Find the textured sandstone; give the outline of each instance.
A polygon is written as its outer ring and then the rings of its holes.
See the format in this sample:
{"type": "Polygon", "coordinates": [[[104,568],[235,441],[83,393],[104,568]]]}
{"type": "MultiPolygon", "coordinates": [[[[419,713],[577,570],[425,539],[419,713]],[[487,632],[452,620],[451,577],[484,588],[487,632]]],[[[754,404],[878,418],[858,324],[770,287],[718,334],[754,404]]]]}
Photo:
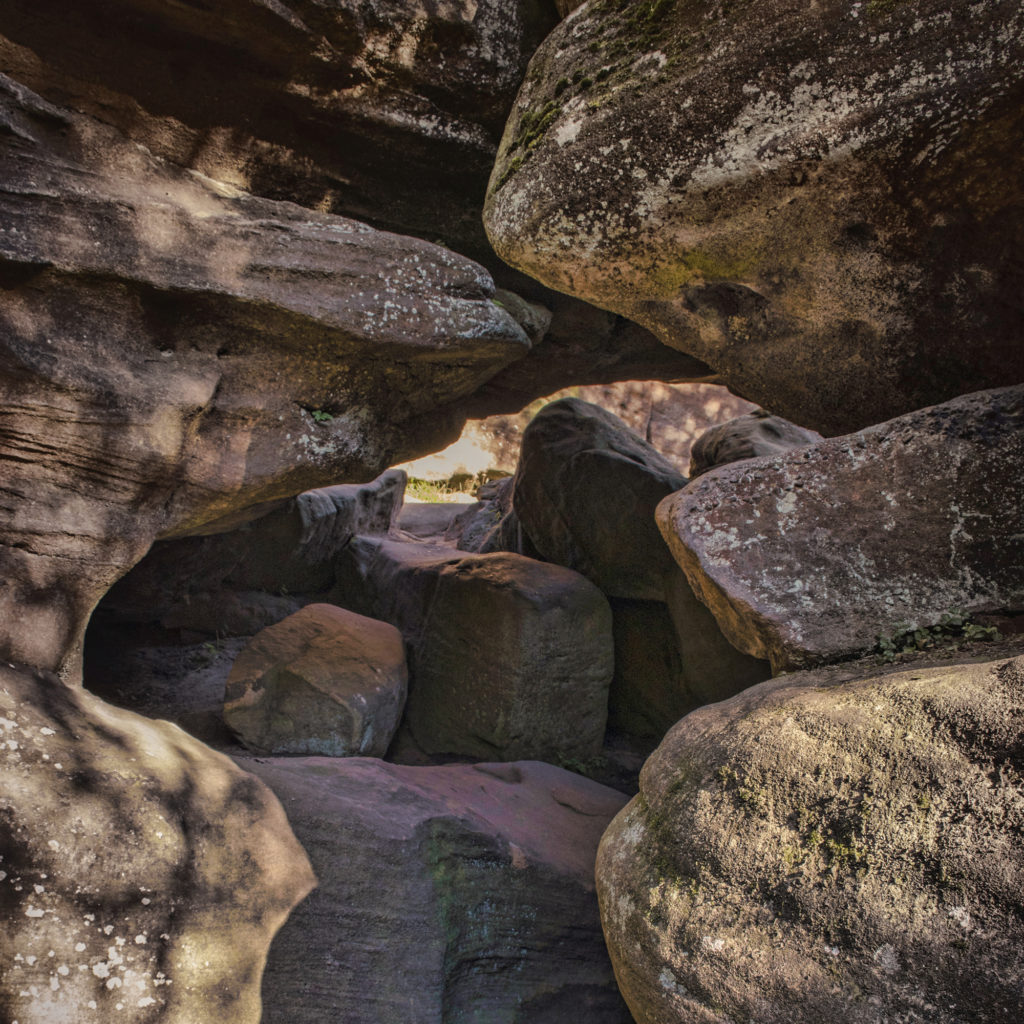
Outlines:
{"type": "Polygon", "coordinates": [[[291,909],[315,884],[308,860],[292,835],[280,805],[261,783],[174,726],[111,707],[90,694],[65,687],[57,679],[0,664],[0,898],[5,910],[0,936],[0,1019],[21,1024],[107,1024],[114,1019],[132,1024],[194,1024],[215,1017],[226,1024],[259,1024],[260,979],[270,940],[291,909]]]}
{"type": "Polygon", "coordinates": [[[630,1017],[615,987],[599,925],[593,878],[594,857],[600,834],[626,798],[594,782],[549,765],[532,762],[411,768],[365,759],[288,759],[241,763],[262,778],[281,799],[320,876],[320,887],[292,916],[271,951],[264,982],[265,1024],[382,1024],[450,1024],[459,1020],[510,1024],[562,1024],[580,1019],[592,1024],[629,1024],[630,1017]]]}
{"type": "Polygon", "coordinates": [[[1016,0],[937,0],[855,3],[754,0],[741,8],[676,0],[647,3],[601,0],[582,6],[554,30],[534,57],[505,133],[489,191],[484,220],[498,255],[544,283],[634,319],[670,344],[710,364],[737,392],[787,418],[829,434],[845,432],[964,393],[1024,379],[1021,345],[1020,190],[1024,104],[1024,14],[1016,0]]]}
{"type": "Polygon", "coordinates": [[[520,523],[543,558],[583,573],[611,597],[662,600],[664,576],[672,569],[671,555],[659,536],[652,512],[660,500],[684,486],[685,477],[649,445],[630,431],[618,418],[595,405],[570,397],[545,406],[526,428],[515,479],[512,503],[520,523]]]}
{"type": "Polygon", "coordinates": [[[96,614],[107,624],[158,622],[167,629],[183,628],[218,636],[251,635],[279,621],[333,586],[335,557],[356,534],[387,534],[394,526],[402,506],[406,475],[390,469],[368,485],[343,484],[306,491],[293,498],[249,511],[264,515],[229,530],[231,519],[222,519],[208,527],[225,530],[214,534],[157,542],[141,561],[103,597],[96,614]]]}
{"type": "Polygon", "coordinates": [[[821,441],[821,435],[807,430],[780,418],[759,410],[712,427],[693,443],[688,475],[692,479],[718,466],[745,459],[782,454],[788,450],[821,441]]]}
{"type": "Polygon", "coordinates": [[[639,795],[617,816],[602,841],[596,868],[602,919],[619,983],[637,1024],[760,1022],[767,1024],[918,1022],[933,1024],[991,1024],[1016,1018],[1024,995],[1024,851],[1019,840],[1024,824],[1024,734],[1024,657],[994,662],[928,665],[880,677],[870,665],[844,684],[833,670],[816,670],[762,684],[728,701],[695,711],[673,729],[643,769],[639,795]]]}
{"type": "Polygon", "coordinates": [[[977,393],[786,454],[722,467],[705,475],[662,503],[657,514],[663,534],[697,594],[711,609],[726,636],[741,650],[770,659],[776,671],[871,651],[880,636],[890,636],[898,626],[929,627],[951,612],[983,613],[1024,608],[1024,475],[1024,386],[977,393]]]}
{"type": "Polygon", "coordinates": [[[426,752],[498,759],[589,759],[599,752],[604,734],[613,661],[610,610],[600,590],[574,571],[510,553],[470,554],[441,546],[359,537],[338,558],[338,584],[330,599],[338,604],[396,625],[408,645],[409,685],[406,720],[416,741],[426,752]]]}
{"type": "Polygon", "coordinates": [[[253,193],[355,217],[400,232],[442,239],[460,251],[488,255],[478,212],[501,131],[530,55],[557,20],[553,7],[539,0],[458,0],[440,5],[392,0],[220,0],[216,5],[169,4],[153,0],[79,0],[72,7],[55,0],[9,0],[0,12],[0,52],[5,70],[51,100],[83,110],[119,127],[157,155],[253,193]]]}
{"type": "Polygon", "coordinates": [[[517,323],[491,300],[494,284],[482,268],[441,247],[382,233],[351,221],[249,196],[210,179],[172,167],[99,122],[51,106],[8,78],[0,78],[0,225],[0,275],[4,286],[0,330],[0,652],[13,660],[74,674],[81,631],[94,602],[159,537],[195,532],[229,512],[340,479],[370,479],[388,464],[417,453],[459,425],[450,404],[529,349],[529,341],[517,323]]]}
{"type": "Polygon", "coordinates": [[[225,684],[224,721],[248,748],[262,754],[319,754],[331,756],[384,756],[397,728],[406,699],[407,675],[403,638],[395,627],[330,605],[313,603],[256,635],[237,657],[225,684]]]}

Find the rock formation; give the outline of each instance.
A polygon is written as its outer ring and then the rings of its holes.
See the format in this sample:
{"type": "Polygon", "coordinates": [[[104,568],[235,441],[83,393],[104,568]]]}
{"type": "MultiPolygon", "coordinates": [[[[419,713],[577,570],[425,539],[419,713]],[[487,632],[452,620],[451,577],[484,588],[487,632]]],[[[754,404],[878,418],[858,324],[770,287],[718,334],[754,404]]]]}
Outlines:
{"type": "Polygon", "coordinates": [[[600,834],[625,800],[620,794],[559,768],[534,762],[412,768],[360,758],[238,761],[276,790],[319,875],[320,887],[292,916],[272,948],[264,984],[265,1024],[319,1024],[326,1019],[354,1024],[439,1024],[460,1020],[502,1021],[511,1024],[560,1024],[580,1018],[595,1024],[629,1024],[631,1018],[616,990],[600,930],[593,879],[593,861],[600,834]]]}
{"type": "Polygon", "coordinates": [[[769,658],[776,671],[865,653],[900,626],[931,627],[949,612],[980,613],[1024,608],[1024,538],[1019,529],[1024,508],[1024,385],[971,395],[777,457],[738,463],[713,470],[662,503],[657,516],[665,537],[693,587],[734,645],[754,656],[769,658]]]}
{"type": "Polygon", "coordinates": [[[32,514],[22,502],[1,530],[0,651],[9,659],[73,674],[84,623],[97,599],[158,537],[195,532],[227,512],[332,480],[373,476],[402,453],[416,432],[435,433],[445,417],[425,428],[423,417],[471,390],[530,346],[515,320],[491,301],[494,286],[483,269],[439,247],[374,231],[362,224],[236,193],[219,182],[169,166],[103,125],[52,106],[5,78],[0,95],[7,132],[0,156],[4,229],[0,242],[6,284],[3,320],[4,493],[35,496],[32,514]],[[369,372],[384,358],[392,372],[369,372]]]}
{"type": "Polygon", "coordinates": [[[718,466],[746,459],[774,455],[821,440],[819,435],[759,409],[711,428],[700,436],[693,444],[689,466],[690,480],[718,466]]]}
{"type": "Polygon", "coordinates": [[[86,692],[65,687],[57,678],[0,665],[0,892],[5,910],[0,936],[0,1019],[21,1024],[105,1024],[112,1020],[189,1024],[208,1019],[212,1006],[228,1024],[260,1024],[260,976],[272,935],[315,881],[305,854],[292,835],[280,805],[263,784],[174,726],[114,708],[86,692]]]}
{"type": "Polygon", "coordinates": [[[261,631],[238,655],[225,684],[224,721],[249,749],[268,754],[320,754],[337,757],[384,756],[398,726],[407,694],[407,670],[402,636],[393,626],[329,605],[311,603],[282,621],[261,631]]]}
{"type": "Polygon", "coordinates": [[[602,841],[597,870],[602,916],[619,983],[637,1024],[755,1020],[815,1024],[827,1019],[869,1024],[882,1020],[925,1020],[942,1024],[1012,1019],[1024,996],[1021,932],[1024,855],[1016,837],[1024,822],[1021,784],[1024,658],[985,662],[963,660],[881,676],[865,664],[858,673],[806,672],[759,685],[727,701],[697,710],[678,723],[643,769],[640,794],[619,814],[602,841]]]}
{"type": "Polygon", "coordinates": [[[575,571],[504,552],[476,555],[447,548],[375,538],[355,538],[339,560],[334,602],[397,625],[408,644],[410,680],[406,719],[414,738],[426,752],[505,760],[528,758],[554,760],[591,758],[599,753],[604,733],[613,660],[610,611],[602,592],[575,571]]]}
{"type": "Polygon", "coordinates": [[[971,391],[1024,380],[1020,335],[1020,141],[1024,112],[1024,16],[1015,0],[925,0],[921,3],[805,4],[755,0],[741,10],[666,0],[645,4],[603,0],[583,6],[554,30],[533,59],[503,137],[484,214],[498,255],[552,287],[635,319],[667,343],[710,364],[738,393],[797,423],[831,434],[843,433],[971,391]]]}

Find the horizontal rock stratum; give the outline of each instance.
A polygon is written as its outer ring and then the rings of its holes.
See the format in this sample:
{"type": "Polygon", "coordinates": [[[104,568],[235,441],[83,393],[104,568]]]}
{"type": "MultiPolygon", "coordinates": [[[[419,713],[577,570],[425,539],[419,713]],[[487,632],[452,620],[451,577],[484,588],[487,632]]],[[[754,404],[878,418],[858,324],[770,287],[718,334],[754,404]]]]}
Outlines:
{"type": "Polygon", "coordinates": [[[678,0],[638,3],[602,0],[581,6],[550,35],[533,59],[503,138],[485,209],[485,223],[498,255],[547,284],[636,320],[670,344],[708,363],[739,393],[778,414],[828,435],[846,432],[971,391],[1023,380],[1020,240],[1024,229],[1019,185],[1024,162],[1024,16],[1018,0],[874,0],[864,4],[753,0],[740,8],[678,0]]]}
{"type": "Polygon", "coordinates": [[[743,651],[769,659],[776,671],[864,653],[901,626],[930,627],[952,612],[978,613],[1024,608],[1024,385],[966,396],[859,432],[795,450],[787,455],[735,463],[711,471],[661,503],[657,515],[664,536],[699,597],[710,607],[727,637],[743,651]]]}
{"type": "Polygon", "coordinates": [[[529,339],[511,316],[492,301],[494,283],[483,268],[439,246],[374,230],[357,222],[251,196],[165,162],[104,124],[48,103],[7,77],[0,77],[0,284],[0,497],[9,514],[0,519],[0,653],[13,660],[75,675],[76,646],[94,601],[159,537],[196,532],[227,512],[327,483],[371,478],[388,465],[451,438],[462,422],[451,404],[530,349],[529,339]]]}

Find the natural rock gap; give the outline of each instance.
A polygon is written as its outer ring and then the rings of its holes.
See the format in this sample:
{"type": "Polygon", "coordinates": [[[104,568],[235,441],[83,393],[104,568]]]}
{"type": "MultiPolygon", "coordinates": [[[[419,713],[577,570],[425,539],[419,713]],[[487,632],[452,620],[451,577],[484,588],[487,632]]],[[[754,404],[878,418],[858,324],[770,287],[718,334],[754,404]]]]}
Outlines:
{"type": "Polygon", "coordinates": [[[755,0],[742,7],[625,0],[420,3],[407,0],[227,0],[214,6],[11,0],[0,12],[0,897],[0,1018],[20,1024],[121,1020],[134,1022],[532,1024],[850,1019],[996,1024],[1024,1002],[1020,953],[1020,686],[1024,608],[1020,134],[1024,21],[1010,0],[804,5],[755,0]],[[402,464],[454,442],[467,419],[499,414],[512,451],[466,475],[488,479],[471,505],[414,507],[402,464]]]}

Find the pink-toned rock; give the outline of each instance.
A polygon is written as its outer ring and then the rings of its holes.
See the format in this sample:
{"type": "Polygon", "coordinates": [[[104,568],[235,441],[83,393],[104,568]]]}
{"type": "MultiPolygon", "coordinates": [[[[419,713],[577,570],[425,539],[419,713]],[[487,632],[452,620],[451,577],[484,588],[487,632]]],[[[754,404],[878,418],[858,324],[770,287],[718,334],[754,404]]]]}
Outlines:
{"type": "Polygon", "coordinates": [[[776,671],[841,658],[872,649],[880,636],[889,636],[899,624],[927,628],[952,611],[979,613],[1024,608],[1024,474],[1024,385],[965,396],[844,437],[827,440],[778,457],[733,464],[708,473],[659,505],[658,520],[664,536],[699,597],[709,606],[726,636],[741,650],[770,659],[776,671]]]}
{"type": "Polygon", "coordinates": [[[109,1024],[113,1019],[131,1024],[194,1024],[215,1018],[228,1024],[259,1024],[260,979],[271,938],[290,910],[315,884],[309,862],[294,837],[278,802],[263,784],[170,723],[152,721],[111,706],[84,691],[66,687],[55,678],[0,664],[0,902],[5,909],[0,938],[0,1018],[13,1024],[109,1024]]]}
{"type": "Polygon", "coordinates": [[[312,759],[238,760],[276,792],[318,872],[320,887],[292,916],[272,949],[264,982],[264,1024],[319,1024],[326,1020],[358,1024],[439,1024],[460,1020],[527,1024],[629,1024],[630,1017],[616,989],[600,930],[593,879],[594,856],[601,833],[626,800],[620,793],[551,765],[533,762],[425,767],[398,766],[367,759],[312,759]]]}
{"type": "Polygon", "coordinates": [[[406,699],[407,676],[403,638],[394,626],[327,604],[311,604],[256,635],[238,656],[227,679],[224,700],[224,721],[246,746],[259,753],[320,754],[339,757],[365,755],[383,757],[396,730],[406,699]]]}
{"type": "Polygon", "coordinates": [[[771,455],[780,455],[786,451],[822,440],[821,434],[807,430],[779,417],[771,415],[762,410],[757,410],[713,427],[701,435],[693,444],[689,465],[689,475],[692,479],[718,466],[741,460],[771,455]]]}
{"type": "Polygon", "coordinates": [[[597,755],[603,739],[613,661],[610,609],[602,592],[576,572],[511,553],[470,554],[445,547],[361,537],[351,543],[338,559],[338,583],[331,600],[396,625],[408,644],[410,682],[406,719],[416,741],[426,752],[506,759],[586,759],[597,755]]]}

